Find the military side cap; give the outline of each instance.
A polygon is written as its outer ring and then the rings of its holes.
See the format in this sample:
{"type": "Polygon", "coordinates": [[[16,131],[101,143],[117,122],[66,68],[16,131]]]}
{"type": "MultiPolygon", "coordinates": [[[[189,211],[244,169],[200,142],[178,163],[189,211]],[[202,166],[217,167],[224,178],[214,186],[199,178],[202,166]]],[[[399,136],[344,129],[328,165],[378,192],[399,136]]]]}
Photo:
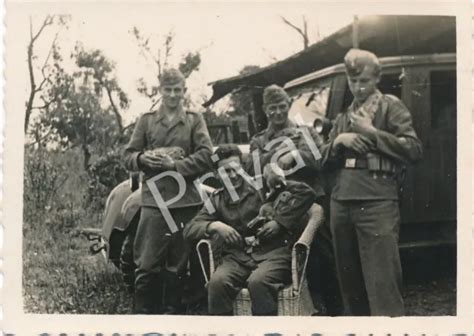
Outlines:
{"type": "Polygon", "coordinates": [[[374,73],[378,74],[380,70],[380,64],[378,59],[376,55],[371,52],[365,50],[357,49],[352,49],[345,55],[344,60],[346,71],[349,76],[357,76],[361,74],[367,66],[373,67],[374,73]]]}
{"type": "Polygon", "coordinates": [[[159,77],[160,85],[175,85],[185,81],[185,78],[183,74],[179,70],[174,68],[169,68],[171,69],[165,69],[159,77]]]}
{"type": "Polygon", "coordinates": [[[263,101],[264,105],[281,102],[283,100],[288,101],[291,99],[283,88],[277,85],[270,85],[264,89],[263,96],[263,101]]]}

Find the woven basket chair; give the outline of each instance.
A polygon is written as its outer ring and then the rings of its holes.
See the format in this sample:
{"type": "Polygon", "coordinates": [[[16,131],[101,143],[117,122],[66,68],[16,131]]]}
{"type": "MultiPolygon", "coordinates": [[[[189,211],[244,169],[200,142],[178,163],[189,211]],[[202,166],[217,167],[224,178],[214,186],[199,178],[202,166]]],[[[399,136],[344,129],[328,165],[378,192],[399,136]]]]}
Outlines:
{"type": "MultiPolygon", "coordinates": [[[[310,216],[306,227],[298,240],[292,247],[292,259],[291,263],[292,283],[287,286],[279,292],[278,301],[278,316],[309,316],[316,313],[309,291],[306,276],[306,270],[310,248],[312,242],[318,228],[324,220],[324,216],[322,208],[318,204],[313,204],[309,211],[310,216]]],[[[218,257],[212,247],[211,240],[204,239],[199,241],[196,247],[202,270],[207,284],[215,268],[218,257]]],[[[233,310],[233,315],[251,315],[251,302],[249,293],[247,289],[243,288],[239,293],[234,301],[233,310]]]]}

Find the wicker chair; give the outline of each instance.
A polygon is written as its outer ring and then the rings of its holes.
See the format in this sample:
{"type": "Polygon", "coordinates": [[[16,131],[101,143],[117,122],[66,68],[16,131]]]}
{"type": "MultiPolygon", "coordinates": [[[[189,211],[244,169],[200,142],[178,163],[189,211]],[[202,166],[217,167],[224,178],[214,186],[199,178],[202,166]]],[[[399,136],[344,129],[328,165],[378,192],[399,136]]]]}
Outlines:
{"type": "MultiPolygon", "coordinates": [[[[283,316],[309,316],[316,313],[309,291],[306,276],[306,270],[311,243],[318,228],[324,219],[322,208],[318,204],[313,204],[309,211],[310,217],[306,227],[299,239],[294,245],[292,249],[292,259],[291,263],[292,283],[279,292],[278,303],[278,315],[283,316]]],[[[215,255],[210,240],[202,239],[196,246],[201,266],[207,283],[215,269],[216,265],[215,255]]],[[[234,302],[233,315],[251,315],[251,304],[249,292],[245,287],[239,293],[234,302]]]]}

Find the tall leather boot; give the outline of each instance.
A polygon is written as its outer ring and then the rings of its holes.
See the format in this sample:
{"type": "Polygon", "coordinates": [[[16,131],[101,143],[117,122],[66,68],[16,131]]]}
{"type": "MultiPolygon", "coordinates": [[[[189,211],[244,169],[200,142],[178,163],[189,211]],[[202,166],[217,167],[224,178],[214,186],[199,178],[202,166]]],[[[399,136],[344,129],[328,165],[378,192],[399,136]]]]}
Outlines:
{"type": "Polygon", "coordinates": [[[161,314],[163,310],[163,283],[160,274],[147,273],[137,270],[136,275],[134,305],[134,314],[161,314]]]}

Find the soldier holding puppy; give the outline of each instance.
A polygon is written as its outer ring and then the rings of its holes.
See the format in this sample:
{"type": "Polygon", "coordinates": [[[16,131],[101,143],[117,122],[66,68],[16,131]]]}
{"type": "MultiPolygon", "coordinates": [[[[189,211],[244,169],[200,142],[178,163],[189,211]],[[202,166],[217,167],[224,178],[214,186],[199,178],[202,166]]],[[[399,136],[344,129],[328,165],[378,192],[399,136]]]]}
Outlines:
{"type": "Polygon", "coordinates": [[[337,174],[331,196],[331,226],[340,286],[347,315],[376,315],[399,316],[404,314],[404,307],[401,291],[402,275],[398,247],[398,241],[400,221],[397,177],[403,165],[412,163],[421,158],[422,152],[421,144],[413,128],[411,114],[405,106],[397,97],[382,94],[377,88],[381,71],[379,61],[373,53],[357,49],[351,49],[344,58],[348,83],[354,99],[347,112],[339,114],[329,135],[328,142],[321,149],[324,164],[336,167],[337,174]]]}
{"type": "Polygon", "coordinates": [[[272,189],[267,199],[263,200],[260,193],[238,173],[240,167],[242,154],[236,145],[220,145],[215,154],[218,158],[215,169],[223,172],[221,179],[228,178],[238,197],[235,201],[228,188],[219,189],[209,198],[214,212],[204,206],[199,213],[184,230],[184,237],[193,243],[209,236],[213,238],[213,246],[219,246],[222,253],[221,261],[212,275],[208,284],[208,312],[213,315],[232,315],[233,302],[242,287],[247,287],[251,298],[253,315],[276,315],[278,311],[278,291],[291,282],[291,247],[303,230],[308,219],[306,215],[314,201],[314,191],[304,183],[291,181],[286,182],[280,168],[267,165],[265,179],[268,183],[274,174],[281,181],[281,185],[272,189]],[[274,208],[271,218],[264,218],[262,224],[252,227],[253,219],[258,216],[264,201],[270,202],[274,208]]]}

